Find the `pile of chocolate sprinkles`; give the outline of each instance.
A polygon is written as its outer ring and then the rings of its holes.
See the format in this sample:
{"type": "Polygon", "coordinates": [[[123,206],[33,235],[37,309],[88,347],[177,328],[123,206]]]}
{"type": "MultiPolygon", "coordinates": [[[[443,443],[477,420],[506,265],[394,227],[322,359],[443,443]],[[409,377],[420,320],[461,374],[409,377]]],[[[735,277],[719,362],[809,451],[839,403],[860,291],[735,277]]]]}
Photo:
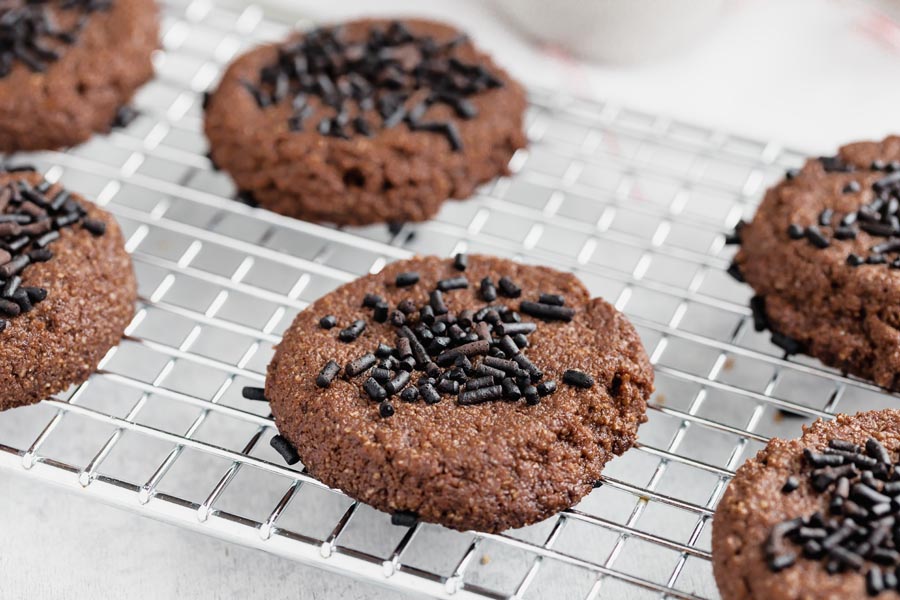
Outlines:
{"type": "MultiPolygon", "coordinates": [[[[870,171],[882,172],[886,175],[872,183],[873,199],[860,207],[857,211],[839,215],[829,208],[825,209],[819,214],[817,223],[809,225],[791,224],[787,232],[792,240],[803,240],[819,249],[829,248],[833,240],[855,239],[860,231],[886,240],[871,247],[866,257],[852,253],[847,256],[847,264],[852,267],[887,264],[891,268],[900,269],[900,161],[889,162],[875,161],[869,167],[870,171]]],[[[854,167],[843,163],[834,156],[820,159],[826,171],[850,173],[855,171],[854,167]]],[[[851,181],[841,190],[846,194],[855,194],[863,191],[858,181],[851,181]]]]}
{"type": "Polygon", "coordinates": [[[467,40],[463,35],[443,44],[428,35],[417,36],[400,22],[393,21],[386,28],[372,27],[365,41],[358,43],[345,42],[342,27],[319,28],[306,33],[301,39],[279,47],[277,62],[261,69],[259,84],[244,82],[245,87],[262,109],[287,101],[293,110],[288,122],[292,131],[304,130],[306,120],[317,110],[308,100],[315,96],[320,104],[332,108],[335,115],[321,119],[315,127],[323,135],[347,139],[354,135],[372,136],[377,128],[391,128],[405,123],[411,130],[437,133],[445,136],[454,152],[462,149],[462,141],[456,125],[451,121],[426,120],[425,113],[432,104],[449,105],[460,119],[473,119],[478,111],[468,98],[487,90],[503,86],[503,81],[481,65],[464,61],[455,56],[455,48],[467,40]]]}
{"type": "MultiPolygon", "coordinates": [[[[523,290],[508,277],[502,277],[495,283],[489,276],[478,282],[479,295],[485,303],[482,307],[453,312],[446,305],[443,294],[470,287],[471,283],[463,274],[437,282],[426,303],[418,305],[408,298],[392,308],[381,296],[370,294],[361,299],[362,306],[372,310],[372,321],[391,324],[397,335],[393,346],[382,343],[342,366],[335,360],[327,360],[316,377],[315,386],[327,388],[339,377],[361,380],[364,392],[378,407],[380,416],[387,419],[395,414],[395,400],[435,404],[454,396],[458,405],[467,406],[497,401],[515,402],[523,399],[529,406],[558,391],[558,382],[544,378],[544,372],[526,356],[529,335],[538,329],[538,322],[522,320],[522,314],[544,321],[570,322],[576,314],[562,295],[540,293],[537,301],[520,300],[518,312],[495,301],[501,296],[516,300],[523,295],[523,290]]],[[[336,336],[345,343],[355,343],[368,325],[364,318],[340,325],[332,314],[319,319],[320,328],[331,329],[342,325],[336,336]]],[[[562,376],[562,384],[586,390],[594,385],[593,376],[574,369],[567,369],[562,376]]],[[[272,444],[291,465],[296,454],[283,437],[277,435],[272,444]]],[[[394,284],[400,288],[416,285],[420,278],[417,272],[404,272],[396,277],[394,284]]],[[[263,388],[247,387],[242,394],[248,399],[265,401],[263,388]]],[[[454,267],[463,273],[468,265],[467,256],[460,254],[454,258],[454,267]]]]}
{"type": "Polygon", "coordinates": [[[828,505],[827,515],[821,512],[780,522],[773,527],[764,548],[770,570],[776,572],[791,567],[801,555],[809,559],[823,562],[827,573],[865,572],[867,594],[873,597],[887,590],[900,590],[900,464],[894,461],[891,454],[878,440],[869,437],[863,447],[841,439],[832,439],[822,453],[809,448],[804,450],[804,461],[810,469],[798,476],[789,476],[782,489],[782,493],[789,494],[804,486],[814,493],[824,497],[828,505]]]}
{"type": "MultiPolygon", "coordinates": [[[[44,180],[34,186],[22,179],[0,186],[0,331],[6,330],[9,319],[32,310],[34,305],[44,300],[48,293],[44,288],[22,286],[22,274],[34,263],[46,262],[53,257],[51,246],[60,236],[60,230],[78,225],[97,237],[105,233],[105,225],[102,221],[86,218],[86,212],[65,190],[44,180]]],[[[34,172],[34,167],[4,167],[0,164],[0,173],[34,172]]]]}
{"type": "Polygon", "coordinates": [[[91,13],[109,9],[113,0],[6,0],[0,3],[0,79],[9,74],[16,62],[21,62],[34,72],[45,72],[50,63],[60,59],[60,46],[74,44],[87,22],[91,13]],[[79,17],[75,25],[68,29],[61,28],[54,17],[54,10],[79,11],[79,17]]]}

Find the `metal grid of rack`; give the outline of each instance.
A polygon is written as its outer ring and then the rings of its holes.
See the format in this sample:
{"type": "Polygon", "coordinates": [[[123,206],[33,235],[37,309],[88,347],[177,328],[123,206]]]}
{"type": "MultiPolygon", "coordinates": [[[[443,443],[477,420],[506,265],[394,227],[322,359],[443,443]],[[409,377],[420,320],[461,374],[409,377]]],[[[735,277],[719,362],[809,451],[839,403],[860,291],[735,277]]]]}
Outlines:
{"type": "Polygon", "coordinates": [[[256,5],[234,13],[207,0],[168,0],[164,13],[163,48],[156,57],[158,78],[141,90],[136,102],[143,115],[130,126],[67,153],[43,153],[26,159],[113,212],[124,228],[140,281],[140,305],[121,345],[109,353],[90,381],[41,404],[0,414],[0,466],[151,517],[383,585],[439,597],[716,598],[710,565],[710,523],[714,508],[735,468],[773,435],[793,435],[814,418],[891,404],[890,395],[803,357],[786,359],[764,334],[754,333],[747,304],[751,292],[724,274],[732,253],[721,234],[750,213],[765,187],[801,158],[786,148],[604,104],[534,90],[527,121],[531,147],[512,158],[513,176],[484,187],[472,201],[448,203],[435,220],[390,232],[383,226],[338,230],[288,219],[232,201],[234,190],[227,177],[210,169],[201,128],[201,96],[236,53],[260,40],[280,37],[291,24],[266,20],[256,5]],[[634,321],[656,368],[658,388],[636,447],[608,466],[601,486],[574,508],[537,525],[498,535],[453,532],[434,525],[392,526],[388,517],[321,485],[301,468],[286,467],[267,443],[275,431],[266,407],[240,398],[241,387],[260,384],[274,344],[299,310],[334,287],[414,252],[450,255],[457,251],[485,252],[574,271],[594,293],[612,301],[634,321]]]}

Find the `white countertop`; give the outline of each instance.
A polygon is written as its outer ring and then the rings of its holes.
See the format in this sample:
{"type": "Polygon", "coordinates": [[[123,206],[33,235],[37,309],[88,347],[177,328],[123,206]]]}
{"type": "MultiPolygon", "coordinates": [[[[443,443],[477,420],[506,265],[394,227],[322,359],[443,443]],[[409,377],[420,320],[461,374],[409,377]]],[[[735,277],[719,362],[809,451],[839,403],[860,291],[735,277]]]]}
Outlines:
{"type": "MultiPolygon", "coordinates": [[[[635,67],[586,66],[553,52],[533,48],[483,3],[471,0],[427,4],[410,0],[381,0],[377,8],[380,13],[408,14],[411,10],[461,23],[523,81],[606,98],[621,104],[821,152],[831,151],[842,142],[900,131],[900,33],[874,17],[866,5],[848,0],[734,0],[719,27],[692,49],[661,62],[635,67]]],[[[281,599],[405,597],[264,554],[153,522],[15,477],[1,475],[0,480],[0,529],[5,543],[0,558],[0,596],[5,600],[56,598],[249,598],[281,599]]],[[[324,20],[357,15],[372,3],[357,0],[331,1],[291,0],[301,11],[324,20]]]]}

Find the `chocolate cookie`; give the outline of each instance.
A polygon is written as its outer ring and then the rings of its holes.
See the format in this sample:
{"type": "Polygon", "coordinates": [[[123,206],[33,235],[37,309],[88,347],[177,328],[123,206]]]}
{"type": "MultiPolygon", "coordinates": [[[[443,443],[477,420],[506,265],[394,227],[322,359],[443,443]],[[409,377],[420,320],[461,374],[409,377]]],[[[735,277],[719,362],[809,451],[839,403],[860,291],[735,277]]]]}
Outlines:
{"type": "Polygon", "coordinates": [[[854,143],[841,148],[837,156],[809,160],[801,170],[789,173],[787,178],[769,191],[751,223],[739,229],[737,238],[741,245],[732,273],[746,280],[758,294],[753,303],[758,328],[769,326],[775,333],[773,340],[789,352],[805,351],[832,366],[872,380],[884,387],[897,389],[900,372],[900,311],[897,304],[900,287],[900,137],[889,137],[882,142],[854,143]]]}
{"type": "Polygon", "coordinates": [[[130,100],[136,89],[152,77],[151,53],[157,47],[158,27],[156,6],[153,0],[5,0],[0,6],[0,152],[10,152],[60,148],[85,142],[94,132],[107,132],[115,122],[130,118],[131,111],[122,109],[130,100]]]}
{"type": "Polygon", "coordinates": [[[357,225],[378,222],[421,221],[432,217],[446,198],[468,198],[477,185],[506,172],[511,155],[526,144],[522,123],[526,101],[523,89],[460,32],[444,24],[420,20],[361,20],[295,35],[283,43],[260,47],[238,58],[226,72],[217,90],[207,98],[205,124],[213,161],[232,176],[238,187],[261,206],[282,214],[312,221],[357,225]]]}
{"type": "Polygon", "coordinates": [[[37,402],[72,385],[86,380],[109,349],[117,343],[132,317],[136,291],[136,282],[120,229],[110,215],[59,185],[47,182],[33,170],[0,171],[0,411],[37,402]]]}
{"type": "MultiPolygon", "coordinates": [[[[652,370],[636,332],[625,317],[602,299],[592,299],[574,275],[497,258],[459,255],[456,260],[424,257],[393,263],[378,274],[363,277],[328,294],[299,314],[279,345],[268,369],[265,391],[281,435],[272,442],[290,460],[300,459],[319,480],[392,515],[400,524],[419,518],[461,530],[474,529],[493,532],[536,522],[576,503],[591,490],[606,462],[632,446],[654,384],[652,370]]],[[[245,395],[262,399],[264,390],[248,388],[245,395]]]]}
{"type": "Polygon", "coordinates": [[[714,573],[723,600],[852,599],[870,596],[899,599],[897,570],[900,565],[900,410],[864,412],[853,416],[839,415],[833,422],[818,421],[805,428],[801,438],[790,440],[775,439],[738,470],[717,508],[713,524],[712,540],[714,573]]]}

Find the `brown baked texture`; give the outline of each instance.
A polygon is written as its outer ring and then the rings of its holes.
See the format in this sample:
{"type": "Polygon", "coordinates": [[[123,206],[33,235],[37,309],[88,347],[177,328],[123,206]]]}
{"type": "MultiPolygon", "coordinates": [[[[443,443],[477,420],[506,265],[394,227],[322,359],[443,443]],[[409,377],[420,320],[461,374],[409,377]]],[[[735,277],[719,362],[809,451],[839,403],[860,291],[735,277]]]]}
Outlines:
{"type": "MultiPolygon", "coordinates": [[[[60,230],[60,238],[49,246],[55,256],[50,261],[29,265],[22,274],[22,285],[46,288],[48,297],[34,306],[33,310],[9,319],[5,330],[0,333],[0,411],[34,403],[86,380],[109,349],[117,344],[133,315],[137,287],[130,257],[125,250],[122,233],[112,216],[76,194],[71,195],[86,210],[90,218],[106,223],[106,234],[96,237],[78,225],[60,230]]],[[[25,179],[36,185],[42,177],[32,173],[0,174],[0,187],[14,179],[25,179]]]]}
{"type": "MultiPolygon", "coordinates": [[[[382,222],[424,221],[434,216],[446,199],[470,197],[477,185],[508,172],[508,162],[515,151],[527,145],[522,122],[527,100],[523,88],[468,40],[456,47],[454,57],[486,66],[504,85],[470,97],[479,114],[471,120],[459,118],[447,104],[431,105],[422,120],[452,122],[458,127],[463,145],[462,151],[454,152],[444,135],[410,129],[404,124],[386,129],[377,127],[371,139],[357,134],[345,139],[321,135],[315,127],[323,117],[332,117],[336,112],[312,95],[308,104],[315,108],[302,131],[291,131],[287,122],[292,112],[289,100],[261,110],[243,82],[259,83],[261,69],[277,60],[279,44],[259,47],[240,57],[229,67],[216,91],[209,97],[205,117],[205,129],[214,163],[231,175],[239,189],[250,193],[258,204],[275,212],[310,221],[354,225],[382,222]]],[[[430,35],[441,44],[457,37],[460,31],[438,22],[408,19],[401,22],[416,35],[430,35]]],[[[349,41],[362,40],[373,27],[385,28],[390,21],[367,19],[343,24],[343,36],[349,41]]]]}
{"type": "MultiPolygon", "coordinates": [[[[10,152],[52,149],[76,145],[88,140],[95,132],[108,132],[112,126],[119,108],[129,103],[137,88],[150,79],[154,73],[150,55],[158,44],[158,24],[157,7],[154,0],[113,0],[111,8],[90,13],[87,23],[72,45],[59,43],[52,46],[61,54],[60,59],[49,64],[45,72],[35,72],[18,60],[8,75],[0,79],[0,152],[10,152]]],[[[77,10],[57,10],[53,11],[63,30],[69,30],[84,12],[77,10]]]]}
{"type": "MultiPolygon", "coordinates": [[[[379,417],[378,404],[365,396],[361,379],[338,378],[326,389],[315,387],[316,374],[330,358],[342,365],[382,342],[393,345],[397,337],[391,325],[371,322],[357,342],[340,343],[337,332],[355,319],[366,318],[370,311],[359,306],[365,293],[381,294],[392,307],[407,297],[422,303],[439,280],[460,275],[447,258],[423,257],[392,263],[377,275],[366,276],[329,293],[300,313],[284,336],[269,366],[265,390],[280,433],[294,444],[303,462],[319,480],[385,512],[413,511],[420,519],[460,530],[474,529],[493,532],[534,523],[576,503],[591,490],[606,462],[630,448],[645,417],[646,401],[653,389],[653,372],[638,336],[625,317],[600,298],[593,299],[575,276],[544,267],[521,265],[505,259],[472,255],[465,276],[472,282],[508,275],[523,288],[522,299],[536,299],[538,291],[562,294],[577,313],[572,322],[542,322],[529,338],[528,357],[545,373],[544,380],[557,380],[560,389],[531,407],[524,402],[497,401],[471,406],[459,406],[454,397],[446,396],[437,404],[394,402],[396,413],[389,418],[379,417]],[[577,389],[561,382],[565,369],[578,369],[593,376],[597,383],[589,389],[577,389]],[[398,288],[393,284],[398,273],[417,270],[422,279],[414,287],[398,288]],[[320,328],[317,321],[327,313],[337,316],[338,326],[330,330],[320,328]]],[[[451,313],[484,306],[474,286],[443,294],[451,313]]],[[[501,298],[496,301],[517,309],[519,301],[501,298]]]]}
{"type": "Polygon", "coordinates": [[[900,311],[896,301],[900,294],[900,271],[883,263],[850,267],[846,262],[851,252],[866,257],[872,247],[886,240],[862,231],[852,240],[832,240],[828,248],[820,249],[804,240],[791,240],[787,230],[792,223],[805,227],[816,223],[821,212],[828,207],[835,210],[835,220],[873,200],[872,183],[884,177],[887,173],[869,170],[874,160],[888,162],[900,160],[900,136],[891,136],[880,142],[861,142],[843,146],[837,154],[840,160],[854,167],[854,172],[827,172],[821,160],[810,159],[794,178],[783,181],[768,191],[753,220],[740,231],[741,247],[735,262],[746,280],[764,300],[770,328],[800,342],[808,353],[830,366],[873,380],[880,386],[896,390],[900,373],[900,311]],[[858,181],[862,190],[856,193],[843,193],[845,185],[858,181]]]}
{"type": "MultiPolygon", "coordinates": [[[[808,485],[802,485],[790,494],[782,494],[781,489],[788,477],[799,473],[804,469],[803,453],[804,447],[822,451],[831,439],[839,439],[863,445],[870,435],[881,442],[895,457],[900,447],[900,412],[891,409],[847,415],[839,415],[832,421],[818,421],[805,427],[802,437],[790,440],[773,439],[754,458],[747,461],[737,472],[718,505],[713,521],[712,542],[714,575],[723,600],[843,600],[867,598],[864,569],[859,572],[848,571],[837,575],[828,574],[822,561],[800,557],[795,565],[775,574],[767,566],[764,550],[765,541],[774,525],[788,519],[807,516],[819,511],[827,515],[829,494],[818,494],[808,485]]],[[[896,591],[885,591],[878,595],[878,599],[891,600],[900,598],[896,591]]]]}

